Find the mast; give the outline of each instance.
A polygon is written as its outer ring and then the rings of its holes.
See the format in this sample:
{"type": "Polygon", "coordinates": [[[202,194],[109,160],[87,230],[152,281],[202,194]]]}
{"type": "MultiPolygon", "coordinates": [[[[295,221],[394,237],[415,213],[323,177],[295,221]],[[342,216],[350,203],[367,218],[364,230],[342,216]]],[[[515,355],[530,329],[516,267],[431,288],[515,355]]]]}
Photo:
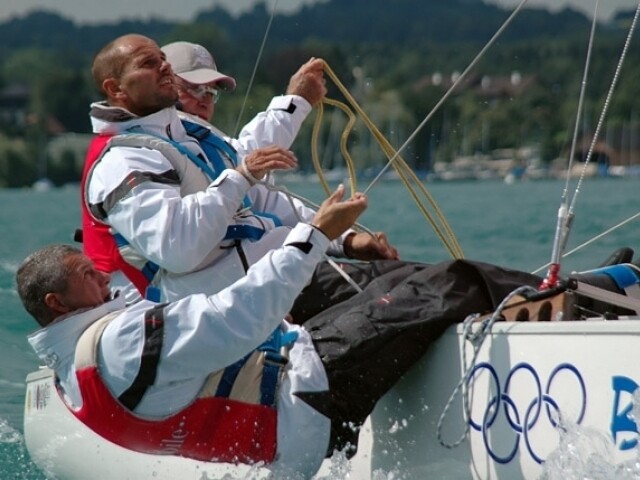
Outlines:
{"type": "MultiPolygon", "coordinates": [[[[595,31],[597,20],[597,9],[599,0],[596,0],[591,29],[584,71],[582,80],[571,148],[568,161],[567,172],[567,177],[561,199],[561,203],[558,210],[556,227],[550,263],[546,276],[539,288],[542,290],[554,288],[558,285],[561,266],[561,259],[567,243],[568,238],[573,222],[573,209],[569,206],[568,199],[569,180],[575,155],[576,146],[581,115],[582,115],[585,94],[595,31]]],[[[585,160],[585,167],[589,159],[588,156],[585,160]]]]}

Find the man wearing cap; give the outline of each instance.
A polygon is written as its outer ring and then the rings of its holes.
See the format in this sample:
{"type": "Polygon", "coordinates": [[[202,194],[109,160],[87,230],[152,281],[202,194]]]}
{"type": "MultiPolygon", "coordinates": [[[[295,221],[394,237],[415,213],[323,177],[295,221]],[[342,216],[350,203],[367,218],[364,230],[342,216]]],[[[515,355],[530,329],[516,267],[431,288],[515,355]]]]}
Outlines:
{"type": "Polygon", "coordinates": [[[235,79],[220,72],[213,57],[204,46],[188,42],[180,41],[167,44],[161,48],[176,75],[179,98],[179,109],[183,111],[196,116],[207,122],[212,119],[220,91],[233,91],[236,87],[235,79]]]}
{"type": "Polygon", "coordinates": [[[219,71],[211,53],[203,45],[182,41],[177,41],[161,47],[176,76],[176,81],[179,97],[177,108],[180,117],[204,125],[223,138],[234,147],[239,154],[246,154],[262,146],[278,145],[288,149],[293,142],[302,122],[314,106],[321,101],[324,96],[323,79],[321,87],[317,80],[318,72],[322,72],[322,60],[313,58],[303,65],[291,78],[285,95],[273,98],[266,111],[260,113],[248,124],[241,131],[238,139],[231,138],[211,125],[220,91],[233,91],[236,87],[235,79],[219,71]]]}
{"type": "MultiPolygon", "coordinates": [[[[312,106],[295,95],[276,97],[265,114],[253,122],[255,137],[273,134],[272,144],[238,156],[230,146],[204,128],[194,132],[191,123],[180,119],[175,107],[178,97],[176,79],[164,53],[153,40],[141,35],[130,34],[118,38],[104,47],[95,57],[92,69],[94,80],[107,100],[91,105],[91,120],[97,137],[89,148],[82,181],[83,203],[83,247],[98,269],[112,274],[112,284],[124,283],[118,272],[124,273],[142,295],[155,300],[173,300],[195,292],[213,294],[242,277],[250,266],[272,249],[281,246],[292,226],[313,217],[314,212],[300,203],[255,182],[273,170],[285,170],[297,167],[295,155],[275,140],[274,128],[269,129],[270,118],[295,118],[312,106]]],[[[397,251],[387,243],[384,235],[371,235],[349,231],[332,243],[329,254],[344,255],[346,248],[351,257],[365,260],[397,258],[397,251]]],[[[305,91],[315,91],[318,102],[326,92],[321,70],[309,62],[301,75],[305,91]]],[[[292,130],[285,133],[292,139],[300,124],[290,119],[292,130]]]]}

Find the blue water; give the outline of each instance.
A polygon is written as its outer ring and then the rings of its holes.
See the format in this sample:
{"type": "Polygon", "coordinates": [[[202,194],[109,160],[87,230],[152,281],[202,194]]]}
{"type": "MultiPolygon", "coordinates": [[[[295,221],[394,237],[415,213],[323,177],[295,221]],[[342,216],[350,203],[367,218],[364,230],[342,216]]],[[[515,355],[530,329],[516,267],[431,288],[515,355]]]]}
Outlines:
{"type": "MultiPolygon", "coordinates": [[[[0,190],[0,309],[0,479],[39,480],[45,478],[29,460],[22,441],[22,408],[24,397],[24,379],[27,373],[37,368],[38,363],[25,340],[25,335],[35,329],[35,323],[23,310],[14,291],[13,276],[21,260],[34,249],[55,242],[72,242],[73,233],[79,224],[79,192],[74,188],[43,192],[0,190]]],[[[426,185],[453,228],[466,257],[529,271],[537,269],[549,260],[557,213],[564,182],[556,181],[540,181],[508,185],[498,182],[437,183],[426,185]]],[[[376,185],[369,193],[370,206],[361,220],[372,230],[384,230],[405,259],[433,262],[448,259],[448,254],[400,182],[387,182],[376,185]]],[[[640,188],[640,179],[600,179],[586,181],[575,204],[575,220],[567,251],[638,212],[640,208],[636,195],[640,188]]],[[[624,246],[636,247],[640,255],[640,242],[637,222],[632,222],[571,256],[563,265],[563,271],[588,269],[597,265],[617,247],[624,246]]],[[[321,189],[317,183],[291,183],[289,188],[318,202],[322,197],[321,189]]]]}

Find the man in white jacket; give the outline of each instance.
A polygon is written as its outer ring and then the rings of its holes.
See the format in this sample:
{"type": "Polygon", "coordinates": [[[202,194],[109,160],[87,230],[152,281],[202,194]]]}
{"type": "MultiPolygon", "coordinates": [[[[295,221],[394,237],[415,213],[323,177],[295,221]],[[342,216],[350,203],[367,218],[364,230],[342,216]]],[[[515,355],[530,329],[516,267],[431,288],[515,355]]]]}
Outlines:
{"type": "Polygon", "coordinates": [[[479,263],[456,261],[430,267],[412,265],[413,272],[391,289],[374,281],[363,293],[335,307],[343,309],[315,317],[302,328],[283,320],[303,286],[309,281],[329,242],[343,233],[366,207],[366,198],[359,194],[343,203],[344,188],[340,188],[319,208],[310,225],[299,223],[288,234],[281,247],[271,251],[249,268],[246,276],[214,295],[195,294],[171,303],[159,304],[146,300],[125,307],[124,300],[110,300],[109,276],[95,269],[91,261],[74,247],[57,245],[39,250],[24,261],[16,273],[18,292],[25,308],[44,327],[28,337],[39,358],[55,372],[73,414],[96,433],[127,449],[154,454],[172,454],[208,461],[253,463],[262,462],[279,478],[308,478],[316,472],[325,456],[351,445],[350,454],[357,448],[358,430],[379,399],[397,382],[446,328],[472,312],[494,309],[504,296],[523,283],[539,284],[540,278],[479,263]]]}
{"type": "MultiPolygon", "coordinates": [[[[163,306],[143,300],[127,308],[119,298],[110,301],[109,276],[96,269],[88,258],[72,247],[56,245],[39,251],[27,258],[17,273],[18,290],[25,307],[43,327],[28,339],[42,360],[56,372],[70,404],[90,410],[100,403],[93,413],[80,413],[89,426],[116,443],[132,448],[130,441],[139,446],[142,438],[152,436],[153,427],[137,438],[132,418],[100,418],[101,411],[110,409],[108,399],[92,396],[85,368],[76,362],[85,346],[82,335],[100,320],[110,317],[99,338],[99,348],[91,355],[110,394],[139,415],[159,420],[191,406],[211,372],[223,372],[254,350],[260,354],[245,360],[250,373],[264,363],[281,361],[277,381],[271,386],[275,400],[267,407],[273,410],[277,425],[272,431],[273,439],[263,433],[263,425],[248,434],[259,436],[243,447],[242,439],[253,426],[242,424],[231,435],[231,446],[224,444],[211,449],[212,455],[223,460],[268,461],[275,472],[310,476],[319,468],[329,443],[330,420],[296,397],[296,392],[326,391],[328,387],[326,375],[308,332],[283,320],[300,289],[310,278],[330,241],[343,233],[366,207],[366,199],[362,194],[342,203],[343,189],[339,189],[315,214],[312,225],[299,224],[290,231],[282,247],[272,251],[250,268],[245,277],[213,296],[193,295],[163,306]],[[288,355],[277,359],[262,356],[259,346],[278,328],[288,335],[290,346],[288,355]],[[123,396],[148,368],[148,359],[156,353],[154,379],[134,406],[123,396]],[[131,421],[134,439],[109,431],[115,422],[122,426],[131,421]],[[149,322],[155,323],[154,334],[149,334],[149,322]]],[[[209,416],[208,429],[194,446],[186,442],[180,454],[202,459],[201,444],[220,442],[219,437],[230,435],[218,432],[217,423],[227,425],[230,417],[255,414],[250,396],[231,392],[222,414],[209,416]]],[[[237,390],[252,390],[241,370],[234,382],[237,390]]],[[[171,451],[147,446],[154,453],[179,453],[174,442],[171,451]]],[[[181,420],[182,430],[188,431],[189,418],[181,420]]],[[[269,418],[258,417],[256,422],[269,423],[269,418]]]]}
{"type": "Polygon", "coordinates": [[[323,100],[326,92],[325,82],[323,76],[323,59],[312,58],[304,64],[291,76],[285,95],[274,97],[266,110],[256,115],[240,132],[238,138],[232,138],[212,124],[220,91],[229,92],[235,90],[236,82],[234,78],[219,71],[213,55],[202,45],[184,41],[176,41],[160,47],[175,74],[178,94],[178,115],[182,118],[206,126],[234,147],[239,156],[243,156],[259,148],[274,145],[289,148],[295,139],[302,122],[314,106],[323,100]]]}
{"type": "MultiPolygon", "coordinates": [[[[131,267],[134,271],[129,277],[143,294],[152,290],[156,299],[172,300],[194,292],[215,293],[241,277],[251,265],[272,249],[280,246],[291,228],[300,220],[309,221],[315,212],[299,203],[256,183],[270,171],[294,168],[298,162],[291,151],[277,146],[259,148],[239,160],[227,144],[217,144],[207,150],[203,145],[216,139],[198,137],[198,133],[188,132],[186,124],[179,119],[174,105],[178,96],[173,73],[163,53],[155,42],[141,35],[125,35],[106,45],[96,57],[92,70],[94,78],[108,100],[92,105],[91,116],[94,129],[102,143],[90,149],[83,176],[83,245],[86,254],[94,260],[98,269],[108,272],[131,267]],[[118,249],[104,246],[104,236],[115,235],[118,249]],[[117,266],[107,265],[114,253],[124,256],[124,262],[117,266]],[[99,229],[103,238],[97,239],[92,236],[99,229]]],[[[397,258],[397,251],[389,245],[383,233],[371,235],[349,231],[333,243],[328,253],[362,259],[397,258]]],[[[312,105],[294,95],[273,101],[279,106],[267,110],[305,116],[312,105]]],[[[321,77],[315,81],[324,88],[321,77]]]]}

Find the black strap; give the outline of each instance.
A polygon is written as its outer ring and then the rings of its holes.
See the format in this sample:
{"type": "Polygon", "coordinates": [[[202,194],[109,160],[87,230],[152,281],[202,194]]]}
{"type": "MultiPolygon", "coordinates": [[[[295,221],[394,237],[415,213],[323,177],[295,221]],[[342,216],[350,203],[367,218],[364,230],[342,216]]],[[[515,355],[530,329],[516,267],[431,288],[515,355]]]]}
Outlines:
{"type": "Polygon", "coordinates": [[[161,304],[149,310],[145,313],[145,336],[140,368],[136,377],[130,387],[119,396],[119,401],[129,410],[133,411],[141,401],[149,386],[153,385],[155,381],[163,342],[164,326],[164,308],[167,304],[161,304]]]}
{"type": "Polygon", "coordinates": [[[238,239],[236,239],[233,246],[236,248],[238,254],[243,266],[245,273],[248,271],[250,266],[248,260],[244,251],[242,247],[241,241],[238,239]]]}

